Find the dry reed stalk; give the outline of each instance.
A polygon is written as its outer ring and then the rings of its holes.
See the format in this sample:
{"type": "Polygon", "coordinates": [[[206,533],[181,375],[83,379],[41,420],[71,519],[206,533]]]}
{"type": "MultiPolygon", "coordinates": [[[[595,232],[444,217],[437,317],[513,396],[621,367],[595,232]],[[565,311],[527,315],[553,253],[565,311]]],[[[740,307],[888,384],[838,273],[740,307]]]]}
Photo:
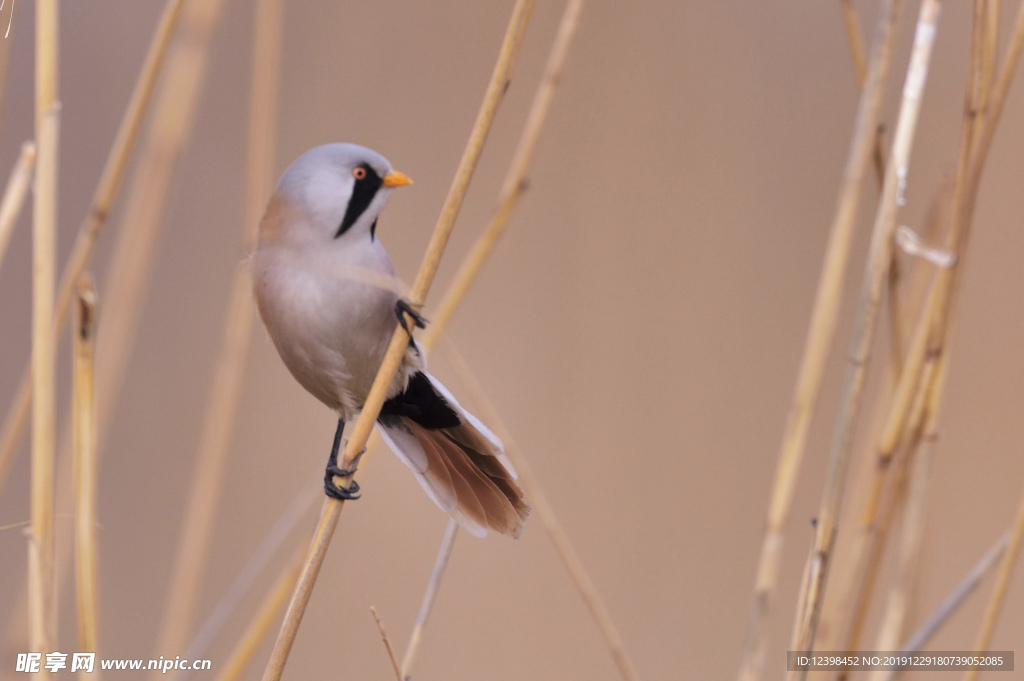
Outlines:
{"type": "Polygon", "coordinates": [[[395,674],[397,681],[403,681],[402,670],[394,651],[393,647],[384,627],[383,623],[375,608],[370,606],[371,613],[376,623],[384,644],[387,653],[395,674]]]}
{"type": "MultiPolygon", "coordinates": [[[[923,0],[920,11],[891,153],[891,162],[888,168],[873,230],[868,263],[851,346],[850,356],[833,444],[828,463],[825,488],[816,526],[815,550],[808,587],[806,612],[808,616],[791,649],[799,651],[812,650],[823,598],[828,566],[834,546],[838,519],[852,445],[880,299],[892,253],[892,238],[898,206],[897,198],[906,174],[935,34],[940,5],[939,0],[923,0]]],[[[807,676],[805,672],[793,672],[792,678],[807,676]]]]}
{"type": "MultiPolygon", "coordinates": [[[[874,648],[881,651],[898,650],[912,609],[916,582],[920,566],[926,517],[927,490],[934,451],[935,439],[927,437],[937,419],[934,414],[929,414],[929,421],[918,450],[914,456],[903,513],[895,572],[888,594],[874,648]]],[[[872,676],[873,681],[882,681],[886,672],[874,672],[872,676]]]]}
{"type": "Polygon", "coordinates": [[[427,348],[432,347],[445,328],[498,241],[528,186],[527,178],[532,160],[556,90],[560,82],[571,43],[576,32],[585,0],[568,0],[562,16],[541,81],[538,87],[499,195],[496,210],[490,221],[462,263],[455,277],[432,316],[432,322],[423,333],[422,344],[427,348]]]}
{"type": "MultiPolygon", "coordinates": [[[[1006,551],[1003,556],[994,586],[983,617],[981,626],[974,643],[974,651],[979,654],[987,651],[999,615],[1003,605],[1024,536],[1024,496],[1022,496],[1006,551]]],[[[965,674],[964,681],[975,681],[980,673],[978,669],[972,669],[965,674]]]]}
{"type": "Polygon", "coordinates": [[[4,31],[0,39],[0,112],[3,112],[3,105],[6,93],[7,75],[8,77],[11,43],[13,39],[10,36],[10,28],[13,22],[14,4],[12,0],[10,10],[5,21],[0,16],[0,30],[4,31]]]}
{"type": "MultiPolygon", "coordinates": [[[[507,88],[533,4],[533,0],[517,0],[484,99],[408,299],[414,305],[421,305],[429,290],[497,110],[507,88]]],[[[279,681],[343,506],[341,501],[330,498],[325,500],[320,519],[264,675],[264,681],[279,681]]],[[[397,324],[392,339],[364,405],[346,444],[341,467],[352,468],[357,456],[363,451],[385,398],[387,391],[408,346],[409,334],[397,324]]],[[[352,479],[348,478],[339,483],[346,487],[350,486],[352,479]]]]}
{"type": "Polygon", "coordinates": [[[236,681],[247,667],[257,648],[272,626],[281,610],[287,603],[306,554],[306,544],[300,544],[297,550],[282,571],[246,628],[242,636],[231,652],[228,659],[215,681],[236,681]]]}
{"type": "MultiPolygon", "coordinates": [[[[59,343],[60,333],[67,318],[76,284],[90,262],[94,246],[118,192],[156,81],[160,73],[170,40],[176,26],[184,0],[168,0],[157,28],[97,186],[88,214],[81,224],[76,240],[61,277],[57,298],[56,319],[54,326],[55,343],[59,343]]],[[[27,423],[31,403],[32,385],[29,368],[26,367],[0,434],[0,491],[3,486],[27,423]]]]}
{"type": "MultiPolygon", "coordinates": [[[[923,389],[917,393],[905,439],[898,449],[888,457],[878,459],[874,486],[859,525],[850,556],[845,560],[849,566],[847,583],[842,585],[841,598],[837,611],[846,615],[836,636],[837,641],[836,650],[853,651],[857,649],[865,621],[891,527],[897,508],[902,504],[906,491],[906,481],[922,440],[922,431],[927,414],[926,410],[936,367],[932,364],[925,372],[922,378],[923,389]]],[[[848,676],[844,671],[838,678],[842,681],[848,676]]]]}
{"type": "Polygon", "coordinates": [[[504,444],[506,453],[512,461],[519,475],[519,481],[536,515],[540,518],[551,541],[579,591],[602,635],[619,672],[625,681],[638,681],[638,675],[626,651],[624,643],[605,604],[558,520],[532,469],[480,383],[466,361],[450,343],[444,347],[449,364],[468,394],[479,407],[484,420],[504,444]]]}
{"type": "MultiPolygon", "coordinates": [[[[190,130],[205,65],[205,51],[224,0],[206,0],[187,4],[183,13],[180,41],[171,55],[156,98],[155,111],[136,167],[110,269],[107,275],[104,311],[97,348],[97,448],[101,455],[127,365],[127,357],[133,343],[146,282],[150,271],[163,207],[174,166],[190,130]]],[[[58,499],[71,498],[70,476],[63,476],[58,482],[58,499]]],[[[59,551],[58,584],[68,568],[71,552],[59,551]]],[[[62,468],[70,468],[71,452],[69,447],[61,452],[62,468]]],[[[66,268],[71,272],[77,268],[74,252],[66,268]]],[[[98,225],[94,213],[85,223],[98,225]]],[[[112,152],[111,159],[123,158],[112,152]]],[[[164,21],[157,37],[163,33],[164,21]]]]}
{"type": "Polygon", "coordinates": [[[97,483],[96,424],[94,370],[94,346],[97,310],[95,289],[91,277],[86,274],[79,282],[72,337],[73,343],[73,409],[75,533],[75,555],[79,650],[94,653],[98,650],[98,555],[96,529],[97,525],[97,483]]]}
{"type": "Polygon", "coordinates": [[[413,662],[418,651],[426,624],[433,607],[439,588],[441,579],[447,567],[458,531],[458,524],[450,518],[447,525],[424,596],[399,669],[399,680],[407,679],[410,675],[413,662]]]}
{"type": "Polygon", "coordinates": [[[993,30],[985,12],[994,8],[987,0],[977,0],[975,7],[975,18],[971,66],[962,144],[953,202],[954,207],[948,243],[960,259],[951,268],[939,271],[924,314],[917,328],[906,363],[914,368],[903,376],[882,442],[883,451],[891,451],[908,419],[913,424],[912,410],[905,407],[910,400],[918,401],[920,392],[929,393],[927,437],[934,438],[936,426],[935,420],[943,395],[950,312],[955,295],[981,175],[984,165],[1024,41],[1024,1],[1021,7],[1003,66],[990,89],[985,75],[995,58],[998,30],[993,30]],[[918,374],[924,377],[913,381],[918,374]]]}
{"type": "MultiPolygon", "coordinates": [[[[251,280],[247,266],[238,265],[234,273],[220,352],[211,382],[190,492],[156,650],[156,654],[184,649],[192,628],[220,496],[230,440],[237,414],[252,331],[254,310],[251,293],[251,280]]],[[[246,192],[243,231],[243,253],[249,253],[254,248],[260,215],[272,189],[273,180],[283,5],[282,0],[261,0],[256,5],[251,78],[248,153],[246,168],[246,192]]]]}
{"type": "MultiPolygon", "coordinates": [[[[849,613],[853,616],[842,627],[831,625],[841,643],[828,641],[826,647],[846,650],[856,641],[866,605],[866,585],[872,580],[876,562],[881,556],[877,534],[872,535],[869,530],[874,527],[879,509],[878,504],[894,470],[892,465],[900,445],[915,428],[911,419],[912,403],[921,405],[922,396],[928,392],[928,380],[920,379],[924,369],[922,352],[926,346],[934,309],[934,298],[941,276],[941,272],[933,278],[926,302],[923,304],[905,362],[901,362],[895,388],[887,385],[885,402],[886,416],[876,448],[874,471],[861,517],[859,534],[855,535],[852,556],[847,562],[845,579],[840,580],[839,601],[833,609],[835,613],[849,613]]],[[[968,112],[980,110],[982,91],[980,87],[982,43],[980,30],[981,20],[974,23],[970,76],[967,88],[968,112]]],[[[960,154],[950,202],[955,205],[962,195],[963,184],[970,153],[971,141],[976,133],[976,117],[966,115],[964,121],[960,154]]],[[[954,242],[954,228],[952,224],[947,235],[947,242],[954,242]]],[[[949,208],[951,216],[942,220],[952,223],[955,217],[955,208],[949,208]]],[[[978,1],[976,11],[982,5],[978,1]]]]}
{"type": "MultiPolygon", "coordinates": [[[[908,638],[899,651],[902,654],[909,654],[919,651],[944,624],[977,587],[987,572],[1003,554],[1011,537],[1008,531],[989,549],[967,575],[954,589],[913,635],[908,638]]],[[[884,677],[884,681],[893,681],[903,670],[890,670],[884,677]]]]}
{"type": "MultiPolygon", "coordinates": [[[[861,91],[863,91],[867,75],[867,69],[862,34],[856,12],[851,0],[840,0],[841,7],[856,78],[861,91]]],[[[880,188],[883,181],[885,169],[885,159],[883,147],[884,125],[879,123],[876,128],[875,138],[872,150],[872,159],[878,184],[880,188]]]]}
{"type": "Polygon", "coordinates": [[[905,360],[906,368],[896,389],[888,420],[882,434],[881,445],[883,451],[891,451],[900,438],[910,403],[919,384],[917,379],[926,363],[934,363],[942,356],[952,300],[962,263],[978,188],[986,160],[1024,42],[1024,2],[1021,2],[1008,48],[997,77],[987,97],[983,118],[980,85],[982,65],[981,30],[976,31],[975,47],[968,90],[960,154],[953,194],[951,223],[946,247],[959,257],[953,267],[939,271],[919,322],[915,328],[905,360]]]}
{"type": "Polygon", "coordinates": [[[789,518],[811,419],[836,326],[859,200],[874,144],[895,37],[903,0],[883,0],[879,10],[879,23],[863,93],[860,99],[855,127],[826,253],[793,399],[787,420],[773,484],[753,595],[749,625],[738,676],[739,681],[758,681],[763,675],[767,641],[765,622],[776,585],[782,556],[785,528],[789,518]]]}
{"type": "Polygon", "coordinates": [[[55,389],[55,342],[53,329],[55,286],[59,112],[57,93],[58,55],[58,0],[38,0],[36,6],[35,124],[38,157],[35,170],[33,217],[33,294],[31,375],[34,397],[32,401],[31,532],[28,553],[29,650],[46,653],[56,649],[56,600],[54,570],[55,389]]]}
{"type": "Polygon", "coordinates": [[[9,241],[21,212],[22,207],[33,177],[33,170],[36,153],[35,142],[27,141],[22,144],[20,153],[7,183],[0,206],[0,266],[2,264],[9,241]]]}

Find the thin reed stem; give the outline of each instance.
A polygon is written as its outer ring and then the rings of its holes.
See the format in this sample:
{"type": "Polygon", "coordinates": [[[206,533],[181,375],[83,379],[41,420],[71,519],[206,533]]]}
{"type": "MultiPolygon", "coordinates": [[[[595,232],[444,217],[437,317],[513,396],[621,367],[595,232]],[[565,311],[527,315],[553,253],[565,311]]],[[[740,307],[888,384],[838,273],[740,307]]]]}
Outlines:
{"type": "Polygon", "coordinates": [[[455,277],[432,316],[432,322],[425,331],[421,343],[428,348],[432,347],[445,328],[498,241],[528,187],[528,172],[557,88],[560,83],[571,44],[576,32],[585,0],[568,0],[541,80],[538,87],[499,195],[495,213],[460,266],[455,277]]]}
{"type": "MultiPolygon", "coordinates": [[[[156,97],[155,111],[136,165],[109,271],[106,276],[104,313],[98,335],[96,362],[97,382],[97,449],[101,456],[127,366],[127,360],[134,341],[147,280],[150,274],[164,205],[175,165],[190,131],[205,70],[205,52],[222,6],[222,0],[187,3],[181,19],[181,39],[171,55],[156,97]]],[[[58,551],[58,585],[69,568],[72,551],[58,551]]],[[[58,484],[58,499],[71,498],[70,476],[62,476],[58,484]]],[[[71,450],[70,446],[61,448],[61,467],[71,469],[71,450]]],[[[74,271],[76,267],[73,253],[67,269],[74,271]]]]}
{"type": "Polygon", "coordinates": [[[59,104],[57,96],[58,50],[58,0],[38,0],[36,5],[35,124],[38,153],[34,182],[33,231],[32,383],[34,395],[32,403],[31,524],[28,578],[30,651],[51,652],[56,644],[56,588],[54,576],[55,384],[55,342],[53,329],[56,255],[59,104]]]}
{"type": "Polygon", "coordinates": [[[763,677],[767,642],[766,620],[777,581],[783,550],[784,537],[806,445],[807,435],[836,326],[859,201],[873,148],[903,0],[882,0],[878,32],[872,50],[865,87],[860,100],[854,132],[830,235],[794,396],[788,416],[776,470],[759,561],[746,640],[738,676],[739,681],[757,681],[763,677]]]}
{"type": "Polygon", "coordinates": [[[411,673],[411,669],[420,645],[427,621],[432,610],[439,588],[441,580],[448,564],[458,531],[458,526],[454,519],[450,518],[447,525],[424,596],[399,669],[399,677],[400,681],[408,678],[411,673]]]}
{"type": "Polygon", "coordinates": [[[25,141],[21,147],[21,151],[10,176],[0,203],[0,265],[2,265],[9,241],[19,217],[33,177],[33,170],[36,154],[36,149],[34,141],[25,141]]]}
{"type": "MultiPolygon", "coordinates": [[[[921,6],[889,164],[873,230],[869,258],[850,351],[850,356],[833,443],[827,467],[825,488],[817,520],[814,556],[808,586],[806,611],[808,616],[791,649],[801,651],[813,648],[829,564],[833,550],[855,427],[857,422],[880,299],[892,253],[892,238],[898,206],[897,200],[901,182],[905,181],[921,100],[933,46],[940,5],[939,0],[924,0],[921,6]]],[[[792,672],[792,678],[807,676],[805,672],[792,672]]]]}
{"type": "MultiPolygon", "coordinates": [[[[904,630],[912,609],[915,587],[920,565],[926,516],[927,492],[935,440],[924,441],[914,455],[906,499],[903,511],[901,532],[895,574],[888,593],[881,624],[877,635],[874,649],[883,651],[897,650],[904,635],[904,630]]],[[[875,672],[871,678],[880,681],[884,678],[886,672],[875,672]]]]}
{"type": "MultiPolygon", "coordinates": [[[[220,499],[230,440],[236,419],[252,331],[254,313],[249,272],[245,266],[238,266],[234,273],[220,352],[212,379],[189,497],[156,652],[182,650],[190,635],[209,549],[217,506],[220,499]]],[[[254,247],[260,215],[272,189],[274,164],[283,5],[282,0],[260,0],[256,7],[246,180],[245,219],[243,230],[243,252],[248,253],[254,247]]]]}
{"type": "Polygon", "coordinates": [[[0,16],[0,32],[2,32],[2,36],[0,36],[0,114],[2,114],[4,101],[6,97],[6,88],[10,63],[10,56],[11,46],[13,39],[10,32],[10,28],[13,22],[14,4],[15,3],[11,2],[9,11],[5,13],[7,16],[0,16]]]}
{"type": "MultiPolygon", "coordinates": [[[[984,120],[978,122],[981,103],[980,87],[975,83],[981,76],[981,57],[974,59],[968,90],[960,154],[953,194],[951,225],[947,239],[947,248],[959,257],[953,267],[939,271],[920,320],[914,331],[905,362],[905,370],[894,394],[893,403],[881,440],[882,451],[892,451],[900,438],[911,401],[919,384],[918,379],[925,364],[937,361],[943,354],[951,303],[964,258],[976,196],[988,151],[995,133],[1024,43],[1024,1],[1020,6],[1009,45],[997,78],[988,94],[984,120]]],[[[975,53],[981,55],[981,43],[976,43],[975,53]]]]}
{"type": "Polygon", "coordinates": [[[628,655],[623,641],[603,600],[564,530],[530,466],[496,409],[467,363],[449,343],[445,348],[448,362],[475,403],[479,405],[484,420],[504,443],[506,453],[511,459],[519,474],[519,480],[534,511],[541,520],[550,539],[589,610],[603,637],[619,673],[625,681],[638,681],[639,677],[628,655]]]}
{"type": "MultiPolygon", "coordinates": [[[[844,23],[852,58],[856,78],[859,88],[863,91],[867,76],[866,58],[860,26],[852,0],[840,0],[844,23]]],[[[876,179],[880,188],[883,181],[885,170],[885,159],[883,147],[884,141],[884,126],[880,123],[876,128],[875,138],[872,149],[872,161],[874,166],[876,179]]]]}
{"type": "Polygon", "coordinates": [[[297,550],[282,571],[236,645],[215,681],[236,681],[246,669],[260,643],[276,620],[282,608],[286,605],[299,573],[306,554],[306,544],[300,544],[297,550]]]}
{"type": "Polygon", "coordinates": [[[75,511],[75,557],[79,650],[96,653],[98,649],[98,596],[97,487],[96,426],[94,371],[94,348],[97,311],[96,292],[91,278],[87,273],[79,283],[73,330],[73,416],[75,511]]]}
{"type": "Polygon", "coordinates": [[[396,681],[403,681],[402,670],[394,651],[393,647],[384,627],[383,623],[375,608],[371,605],[370,610],[376,623],[394,672],[396,676],[396,681]]]}
{"type": "MultiPolygon", "coordinates": [[[[1024,496],[1022,496],[1006,551],[1003,556],[993,589],[986,607],[981,626],[975,640],[973,651],[980,653],[987,651],[989,646],[994,629],[1003,606],[1024,537],[1024,496]]],[[[975,681],[981,672],[976,668],[967,672],[964,677],[965,681],[975,681]]]]}
{"type": "MultiPolygon", "coordinates": [[[[533,0],[517,0],[485,96],[469,139],[416,278],[409,298],[412,305],[422,304],[430,287],[499,105],[508,86],[515,61],[533,5],[533,0]]],[[[330,498],[325,501],[316,532],[264,675],[264,681],[278,681],[282,674],[299,626],[343,506],[341,501],[330,498]]],[[[349,469],[366,444],[383,403],[387,391],[408,346],[409,336],[401,326],[397,326],[373,384],[347,442],[341,466],[349,469]]],[[[347,487],[352,483],[350,478],[340,483],[347,487]]]]}
{"type": "MultiPolygon", "coordinates": [[[[165,56],[185,0],[168,0],[163,12],[93,197],[89,212],[80,227],[72,250],[61,277],[57,298],[56,319],[54,326],[55,343],[59,343],[61,330],[66,322],[75,286],[90,262],[94,246],[120,187],[158,76],[161,71],[165,56]]],[[[0,433],[0,491],[2,491],[12,461],[26,427],[31,403],[32,385],[29,368],[26,367],[0,433]]]]}
{"type": "MultiPolygon", "coordinates": [[[[965,577],[920,627],[910,636],[899,650],[900,654],[911,654],[921,650],[937,632],[959,608],[967,598],[976,588],[989,570],[1004,553],[1010,538],[1008,531],[986,552],[965,577]]],[[[885,672],[884,681],[892,681],[902,673],[902,668],[885,672]]]]}
{"type": "MultiPolygon", "coordinates": [[[[424,332],[420,343],[429,351],[445,329],[494,248],[528,187],[527,175],[557,88],[560,82],[570,47],[576,32],[585,0],[568,0],[542,78],[535,95],[515,152],[503,183],[494,215],[464,260],[433,315],[432,323],[424,332]]],[[[409,674],[443,573],[452,549],[458,526],[450,520],[440,546],[437,560],[401,665],[403,678],[409,674]]]]}

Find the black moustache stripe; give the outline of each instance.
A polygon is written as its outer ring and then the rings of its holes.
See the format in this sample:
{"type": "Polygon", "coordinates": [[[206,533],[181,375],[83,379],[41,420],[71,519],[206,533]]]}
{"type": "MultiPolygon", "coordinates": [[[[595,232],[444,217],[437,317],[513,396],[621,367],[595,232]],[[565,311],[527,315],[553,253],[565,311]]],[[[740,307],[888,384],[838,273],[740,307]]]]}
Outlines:
{"type": "Polygon", "coordinates": [[[366,163],[359,165],[365,172],[364,178],[355,180],[351,197],[342,222],[334,237],[337,238],[344,234],[359,218],[367,209],[383,183],[383,179],[366,163]]]}

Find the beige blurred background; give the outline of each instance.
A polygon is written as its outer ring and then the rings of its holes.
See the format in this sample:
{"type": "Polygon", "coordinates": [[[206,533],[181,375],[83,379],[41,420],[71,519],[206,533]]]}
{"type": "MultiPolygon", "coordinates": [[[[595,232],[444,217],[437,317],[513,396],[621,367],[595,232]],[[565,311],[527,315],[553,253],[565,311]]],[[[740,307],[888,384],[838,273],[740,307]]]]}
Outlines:
{"type": "MultiPolygon", "coordinates": [[[[521,209],[449,331],[521,444],[607,604],[643,679],[731,678],[738,666],[768,495],[857,103],[856,86],[837,2],[593,1],[587,5],[521,209]]],[[[103,657],[182,656],[154,649],[233,271],[242,259],[243,183],[253,3],[229,0],[216,32],[195,127],[176,171],[139,331],[100,470],[103,657]]],[[[392,198],[377,231],[404,279],[412,279],[479,104],[512,2],[286,2],[277,171],[313,145],[354,141],[377,149],[417,182],[392,198]]],[[[1024,483],[1020,410],[1024,400],[1024,237],[1020,183],[1024,173],[1024,84],[1016,83],[983,182],[953,341],[950,381],[930,498],[918,622],[938,604],[1010,522],[1024,483]]],[[[459,537],[414,674],[416,679],[618,679],[603,642],[536,517],[519,539],[459,537]]],[[[400,651],[408,637],[446,520],[389,452],[363,463],[363,500],[347,505],[286,672],[289,679],[390,678],[391,671],[368,607],[376,606],[400,651]]],[[[323,466],[334,427],[333,416],[293,381],[260,327],[253,343],[199,618],[205,617],[291,499],[323,466]]],[[[60,258],[62,263],[86,208],[163,3],[156,0],[66,1],[61,8],[60,258]]],[[[969,37],[969,3],[945,3],[901,223],[919,227],[941,178],[954,167],[969,37]]],[[[770,678],[781,678],[799,576],[816,508],[875,193],[872,182],[866,195],[847,301],[796,501],[771,633],[770,678]]],[[[428,303],[435,302],[489,215],[564,5],[540,0],[526,35],[520,62],[428,303]]],[[[30,350],[30,237],[26,214],[0,272],[0,407],[6,410],[30,350]]],[[[31,136],[33,2],[16,2],[9,82],[0,127],[0,172],[6,177],[22,140],[31,136]]],[[[316,520],[310,511],[210,653],[215,674],[283,560],[316,520]]],[[[19,530],[0,531],[0,608],[5,626],[24,575],[25,539],[19,530]]],[[[992,648],[1024,650],[1024,570],[1018,570],[992,648]]],[[[28,446],[24,446],[0,501],[0,526],[28,519],[28,446]]],[[[941,650],[971,647],[989,581],[933,644],[941,650]]],[[[907,58],[916,3],[908,3],[889,92],[898,95],[907,58]]],[[[100,242],[94,267],[101,282],[120,223],[118,208],[100,242]]],[[[64,588],[60,650],[76,649],[70,590],[64,588]]],[[[466,393],[439,355],[431,365],[457,395],[466,393]]],[[[866,36],[871,37],[876,2],[857,2],[866,36]]],[[[63,410],[69,388],[66,342],[59,368],[63,410]]],[[[268,642],[245,678],[258,679],[270,650],[268,642]]],[[[0,676],[14,673],[6,643],[0,676]]],[[[71,527],[64,498],[58,526],[71,527]]]]}

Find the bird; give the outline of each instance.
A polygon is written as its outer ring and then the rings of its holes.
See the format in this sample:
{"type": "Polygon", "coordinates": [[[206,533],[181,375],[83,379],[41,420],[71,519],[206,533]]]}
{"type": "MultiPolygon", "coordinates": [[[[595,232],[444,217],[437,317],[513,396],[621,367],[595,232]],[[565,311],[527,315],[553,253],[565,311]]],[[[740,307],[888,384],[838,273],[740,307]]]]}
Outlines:
{"type": "Polygon", "coordinates": [[[358,486],[351,478],[358,460],[347,470],[338,468],[337,456],[346,423],[358,417],[398,323],[405,328],[410,340],[400,366],[390,385],[376,424],[384,440],[413,473],[432,501],[471,534],[483,537],[490,531],[518,538],[530,509],[500,440],[427,371],[425,355],[407,326],[406,313],[418,328],[426,323],[416,307],[402,297],[392,262],[376,233],[378,219],[393,190],[412,183],[381,154],[357,144],[333,143],[316,147],[299,156],[280,177],[259,224],[257,243],[250,258],[254,298],[265,327],[284,364],[299,384],[338,415],[338,424],[325,471],[324,493],[338,499],[357,499],[358,486]],[[335,476],[351,479],[348,489],[336,483],[335,476]]]}

